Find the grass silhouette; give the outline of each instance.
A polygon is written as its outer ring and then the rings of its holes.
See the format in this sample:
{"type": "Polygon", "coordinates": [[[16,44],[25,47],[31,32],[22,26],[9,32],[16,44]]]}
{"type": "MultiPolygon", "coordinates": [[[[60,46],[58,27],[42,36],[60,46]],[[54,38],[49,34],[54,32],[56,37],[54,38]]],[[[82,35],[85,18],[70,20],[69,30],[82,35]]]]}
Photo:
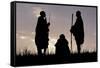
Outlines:
{"type": "Polygon", "coordinates": [[[42,65],[55,64],[59,64],[70,63],[74,63],[87,62],[93,62],[97,61],[97,52],[93,52],[89,53],[90,52],[86,52],[79,54],[76,53],[72,54],[68,55],[70,56],[62,57],[55,55],[57,54],[54,54],[50,55],[52,54],[48,55],[44,55],[38,56],[40,55],[35,55],[31,54],[26,50],[24,54],[22,56],[21,54],[17,55],[16,54],[16,59],[15,63],[16,61],[16,66],[23,66],[36,65],[42,65]]]}

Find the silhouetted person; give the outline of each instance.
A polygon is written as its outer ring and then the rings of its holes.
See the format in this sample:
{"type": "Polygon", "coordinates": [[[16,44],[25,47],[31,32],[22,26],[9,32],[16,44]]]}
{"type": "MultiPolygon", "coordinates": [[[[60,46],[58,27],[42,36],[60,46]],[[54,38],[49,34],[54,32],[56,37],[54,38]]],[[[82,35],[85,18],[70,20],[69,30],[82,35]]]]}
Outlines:
{"type": "Polygon", "coordinates": [[[65,37],[64,34],[61,34],[58,40],[57,41],[56,45],[55,43],[56,51],[56,55],[61,58],[68,58],[66,57],[70,55],[70,51],[68,46],[68,42],[65,37]]]}
{"type": "Polygon", "coordinates": [[[42,49],[44,49],[44,54],[45,54],[47,47],[48,49],[48,45],[49,37],[48,39],[49,31],[49,27],[50,23],[47,23],[46,16],[45,12],[43,11],[40,12],[40,17],[39,15],[36,28],[35,32],[36,30],[35,42],[37,47],[38,53],[38,55],[41,55],[42,53],[42,49]]]}
{"type": "Polygon", "coordinates": [[[75,23],[71,28],[70,32],[74,35],[76,42],[77,46],[78,54],[80,54],[81,46],[82,43],[83,45],[84,41],[84,28],[83,21],[81,16],[81,12],[79,10],[78,12],[77,10],[76,15],[77,18],[75,23]]]}

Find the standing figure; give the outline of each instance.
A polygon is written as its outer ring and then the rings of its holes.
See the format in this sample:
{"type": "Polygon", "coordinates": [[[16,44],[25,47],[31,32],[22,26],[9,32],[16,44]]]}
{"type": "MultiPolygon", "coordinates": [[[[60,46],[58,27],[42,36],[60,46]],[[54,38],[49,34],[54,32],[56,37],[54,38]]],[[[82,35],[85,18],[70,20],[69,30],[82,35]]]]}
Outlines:
{"type": "Polygon", "coordinates": [[[71,28],[70,32],[74,35],[76,42],[77,46],[78,54],[80,54],[81,46],[84,42],[84,26],[83,21],[81,16],[81,12],[79,10],[78,12],[77,10],[76,15],[77,18],[75,23],[71,28]]]}
{"type": "Polygon", "coordinates": [[[64,34],[61,34],[58,40],[57,41],[56,45],[55,43],[56,51],[56,55],[61,58],[68,58],[66,57],[70,55],[70,50],[68,46],[68,42],[65,37],[64,34]]]}
{"type": "Polygon", "coordinates": [[[49,31],[49,27],[50,23],[47,23],[46,16],[45,12],[43,10],[42,12],[41,10],[40,15],[38,18],[37,24],[35,32],[36,32],[35,38],[35,42],[37,47],[38,53],[38,55],[41,55],[42,53],[42,49],[44,49],[44,53],[43,51],[44,55],[46,52],[47,47],[48,49],[48,45],[49,37],[48,39],[49,31]]]}

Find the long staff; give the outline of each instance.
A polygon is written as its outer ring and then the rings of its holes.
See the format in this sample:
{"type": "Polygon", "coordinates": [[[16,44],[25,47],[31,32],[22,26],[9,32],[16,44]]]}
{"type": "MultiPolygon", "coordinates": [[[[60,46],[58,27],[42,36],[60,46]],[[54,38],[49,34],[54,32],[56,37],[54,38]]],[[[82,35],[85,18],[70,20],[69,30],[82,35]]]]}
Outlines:
{"type": "MultiPolygon", "coordinates": [[[[71,33],[71,52],[72,50],[72,31],[71,33]]],[[[72,13],[72,18],[71,27],[72,29],[73,23],[73,15],[72,13]]]]}

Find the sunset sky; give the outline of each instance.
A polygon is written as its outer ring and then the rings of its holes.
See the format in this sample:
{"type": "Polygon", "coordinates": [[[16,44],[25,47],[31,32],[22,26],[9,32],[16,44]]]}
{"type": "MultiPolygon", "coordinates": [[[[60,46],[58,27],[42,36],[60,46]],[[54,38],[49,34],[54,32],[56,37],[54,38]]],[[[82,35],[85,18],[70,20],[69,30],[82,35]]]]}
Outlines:
{"type": "MultiPolygon", "coordinates": [[[[50,26],[49,30],[50,28],[49,37],[49,44],[48,48],[47,53],[54,54],[55,52],[55,46],[54,46],[56,42],[59,37],[60,34],[64,34],[69,43],[69,49],[70,47],[70,41],[71,33],[70,35],[71,21],[72,12],[74,15],[73,24],[74,24],[76,20],[76,16],[75,15],[77,10],[80,10],[81,12],[82,17],[84,25],[84,33],[85,31],[84,44],[81,46],[82,50],[81,48],[82,53],[84,51],[90,51],[88,52],[96,51],[96,7],[87,7],[71,6],[54,5],[32,4],[24,3],[17,3],[16,8],[16,30],[17,28],[16,37],[16,50],[17,54],[22,53],[23,53],[25,49],[26,49],[32,53],[32,54],[36,54],[37,52],[37,50],[34,39],[35,37],[35,30],[40,11],[45,11],[46,13],[47,20],[49,23],[49,17],[50,19],[50,26]]],[[[75,47],[77,47],[73,36],[73,52],[77,52],[77,48],[75,47]]]]}

